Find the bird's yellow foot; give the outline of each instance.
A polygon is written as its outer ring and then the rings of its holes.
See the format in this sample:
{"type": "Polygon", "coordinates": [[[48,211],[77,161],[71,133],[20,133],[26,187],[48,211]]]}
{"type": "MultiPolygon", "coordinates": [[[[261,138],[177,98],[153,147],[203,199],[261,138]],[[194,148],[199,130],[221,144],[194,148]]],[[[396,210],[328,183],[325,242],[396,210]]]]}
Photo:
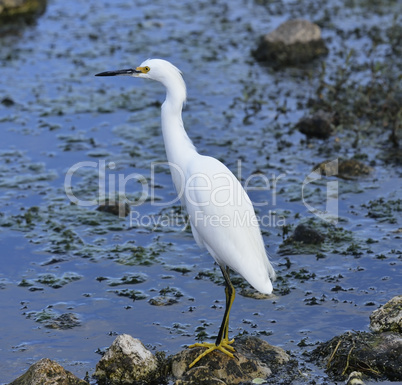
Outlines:
{"type": "Polygon", "coordinates": [[[207,342],[200,343],[196,343],[189,346],[189,348],[200,347],[206,348],[206,350],[197,357],[189,366],[189,368],[191,368],[202,358],[208,354],[215,350],[219,350],[225,354],[234,359],[234,355],[231,353],[236,351],[235,350],[232,346],[230,346],[234,341],[234,339],[230,340],[226,339],[223,339],[220,344],[216,345],[215,343],[205,343],[207,342]]]}

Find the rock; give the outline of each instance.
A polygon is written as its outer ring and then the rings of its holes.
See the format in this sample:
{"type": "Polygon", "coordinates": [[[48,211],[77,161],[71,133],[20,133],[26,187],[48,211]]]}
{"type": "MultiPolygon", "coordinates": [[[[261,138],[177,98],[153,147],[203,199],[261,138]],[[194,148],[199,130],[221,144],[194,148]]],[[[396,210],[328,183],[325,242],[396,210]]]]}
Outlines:
{"type": "Polygon", "coordinates": [[[368,175],[373,170],[368,166],[366,165],[362,162],[355,159],[350,159],[348,160],[341,160],[339,163],[338,169],[338,173],[339,177],[346,179],[353,179],[360,176],[368,175]]]}
{"type": "Polygon", "coordinates": [[[15,105],[15,101],[11,98],[6,96],[7,97],[5,97],[1,100],[1,104],[5,106],[6,107],[10,107],[14,105],[15,105]]]}
{"type": "Polygon", "coordinates": [[[157,377],[158,361],[156,357],[142,344],[140,340],[134,338],[126,334],[122,334],[116,338],[106,353],[98,363],[94,375],[99,384],[131,384],[139,382],[150,383],[157,377]]]}
{"type": "Polygon", "coordinates": [[[304,134],[309,138],[313,138],[313,137],[321,139],[325,139],[329,138],[332,132],[331,124],[333,119],[327,114],[319,110],[317,113],[310,117],[302,117],[296,125],[300,132],[304,134]]]}
{"type": "Polygon", "coordinates": [[[105,212],[121,217],[119,218],[127,217],[130,213],[130,205],[126,202],[119,202],[121,201],[113,203],[106,202],[106,203],[99,206],[98,206],[96,210],[101,212],[105,212]]]}
{"type": "MultiPolygon", "coordinates": [[[[234,360],[219,351],[215,351],[202,358],[195,366],[189,369],[189,365],[198,355],[204,351],[204,348],[193,348],[182,351],[171,358],[172,375],[177,379],[174,385],[179,385],[190,384],[194,385],[201,384],[218,384],[222,385],[229,384],[233,385],[252,381],[256,379],[265,379],[279,370],[284,365],[290,362],[290,359],[283,349],[273,346],[262,340],[255,337],[244,336],[236,338],[232,346],[236,349],[234,360]]],[[[293,360],[292,362],[292,373],[296,372],[293,360]]]]}
{"type": "Polygon", "coordinates": [[[383,332],[390,331],[400,333],[402,333],[402,295],[400,296],[395,296],[383,306],[373,312],[370,316],[370,329],[375,332],[383,332]]]}
{"type": "Polygon", "coordinates": [[[295,19],[284,22],[276,29],[261,38],[258,48],[252,53],[258,61],[266,62],[275,66],[293,65],[308,62],[317,57],[329,53],[327,48],[321,37],[321,31],[318,25],[312,23],[306,20],[300,19],[295,19]]]}
{"type": "Polygon", "coordinates": [[[365,385],[362,379],[362,373],[355,371],[350,374],[346,382],[346,385],[365,385]]]}
{"type": "Polygon", "coordinates": [[[317,165],[312,169],[315,171],[319,171],[322,175],[333,176],[335,175],[341,178],[346,179],[355,179],[358,177],[367,175],[372,172],[372,168],[368,166],[362,162],[355,159],[339,159],[338,162],[330,161],[324,161],[317,165]]]}
{"type": "Polygon", "coordinates": [[[44,13],[46,9],[47,0],[0,0],[0,22],[3,23],[11,22],[15,21],[19,19],[24,19],[29,20],[44,13]]]}
{"type": "Polygon", "coordinates": [[[324,176],[338,176],[339,164],[339,159],[335,159],[337,160],[327,160],[320,163],[314,166],[312,171],[316,173],[318,173],[324,176]]]}
{"type": "Polygon", "coordinates": [[[26,373],[21,376],[9,384],[10,385],[83,385],[88,385],[88,383],[75,376],[70,372],[65,370],[62,366],[51,360],[46,358],[45,357],[31,366],[26,373]]]}
{"type": "Polygon", "coordinates": [[[359,371],[370,377],[377,379],[387,379],[391,381],[402,381],[402,368],[401,364],[402,350],[402,335],[390,332],[380,333],[357,332],[351,333],[349,332],[321,344],[312,352],[312,358],[325,366],[327,372],[333,376],[335,380],[343,381],[344,375],[355,371],[359,371]]]}
{"type": "Polygon", "coordinates": [[[292,241],[301,242],[305,244],[318,244],[324,241],[324,237],[320,232],[316,230],[312,227],[306,224],[300,223],[295,229],[291,237],[292,241]]]}

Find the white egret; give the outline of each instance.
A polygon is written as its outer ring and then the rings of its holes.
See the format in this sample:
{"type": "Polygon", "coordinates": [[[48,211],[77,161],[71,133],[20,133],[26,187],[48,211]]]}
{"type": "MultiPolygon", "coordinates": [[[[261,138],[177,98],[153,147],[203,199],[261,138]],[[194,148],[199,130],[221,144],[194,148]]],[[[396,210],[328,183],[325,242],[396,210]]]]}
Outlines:
{"type": "Polygon", "coordinates": [[[222,322],[215,343],[195,343],[189,347],[201,346],[207,348],[190,364],[190,368],[203,357],[217,349],[233,358],[234,349],[231,345],[235,340],[229,340],[229,315],[235,296],[235,291],[229,276],[229,268],[240,274],[258,291],[265,294],[272,294],[271,279],[275,280],[275,272],[267,256],[258,222],[251,202],[242,186],[230,170],[215,158],[199,154],[185,131],[182,120],[182,107],[186,100],[186,86],[180,71],[168,61],[157,59],[148,59],[137,68],[103,72],[95,76],[106,76],[125,75],[158,81],[166,87],[166,98],[161,109],[161,120],[164,143],[174,185],[188,214],[193,235],[200,248],[206,248],[220,267],[225,281],[226,306],[222,322]]]}

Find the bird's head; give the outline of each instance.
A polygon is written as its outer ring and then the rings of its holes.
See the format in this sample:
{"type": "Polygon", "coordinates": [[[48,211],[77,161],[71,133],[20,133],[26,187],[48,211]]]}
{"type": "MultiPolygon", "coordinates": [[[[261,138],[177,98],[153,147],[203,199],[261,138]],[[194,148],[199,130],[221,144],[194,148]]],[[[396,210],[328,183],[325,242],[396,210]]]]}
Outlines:
{"type": "Polygon", "coordinates": [[[123,75],[154,80],[165,84],[169,79],[176,78],[179,76],[181,77],[181,73],[179,69],[169,62],[165,60],[159,59],[148,59],[139,66],[135,68],[126,69],[111,71],[102,72],[95,75],[96,76],[110,76],[123,75]]]}
{"type": "Polygon", "coordinates": [[[148,59],[139,66],[134,68],[102,72],[95,75],[96,76],[109,76],[124,75],[139,78],[151,79],[162,83],[167,88],[168,94],[175,94],[175,100],[178,100],[180,103],[185,102],[186,96],[186,87],[180,70],[168,61],[160,59],[148,59]]]}

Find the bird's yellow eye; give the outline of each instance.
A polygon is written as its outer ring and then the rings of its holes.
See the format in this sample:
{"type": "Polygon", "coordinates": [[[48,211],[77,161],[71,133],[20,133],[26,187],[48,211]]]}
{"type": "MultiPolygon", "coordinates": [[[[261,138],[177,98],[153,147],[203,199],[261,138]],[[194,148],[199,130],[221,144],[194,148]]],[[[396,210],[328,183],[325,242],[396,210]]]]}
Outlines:
{"type": "Polygon", "coordinates": [[[146,66],[142,67],[137,67],[136,70],[138,72],[145,74],[149,72],[150,71],[150,67],[146,66]]]}

